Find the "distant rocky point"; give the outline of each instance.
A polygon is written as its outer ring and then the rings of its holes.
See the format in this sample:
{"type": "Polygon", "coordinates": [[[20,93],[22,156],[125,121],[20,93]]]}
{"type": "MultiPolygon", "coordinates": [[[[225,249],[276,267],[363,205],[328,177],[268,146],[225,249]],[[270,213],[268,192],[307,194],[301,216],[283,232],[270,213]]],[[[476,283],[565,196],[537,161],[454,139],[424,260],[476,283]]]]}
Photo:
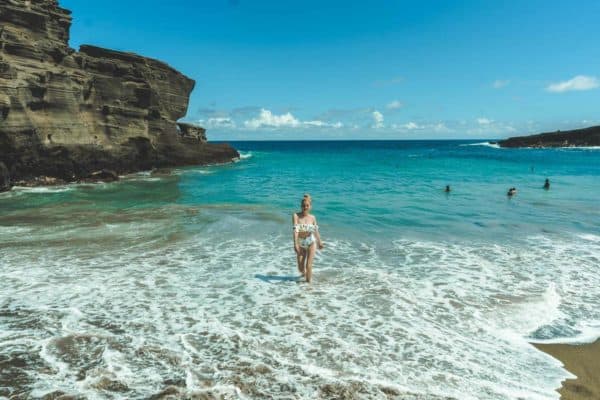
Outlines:
{"type": "Polygon", "coordinates": [[[204,128],[175,121],[186,115],[189,96],[196,83],[163,62],[133,54],[84,45],[78,52],[68,47],[71,12],[58,6],[57,0],[0,0],[0,191],[8,189],[13,184],[48,184],[81,180],[106,179],[130,172],[176,166],[228,162],[240,155],[230,145],[207,143],[204,128]]]}
{"type": "Polygon", "coordinates": [[[504,147],[557,147],[585,147],[600,146],[600,126],[596,126],[587,128],[565,131],[561,131],[544,133],[528,136],[514,137],[503,140],[497,142],[499,146],[504,147]]]}

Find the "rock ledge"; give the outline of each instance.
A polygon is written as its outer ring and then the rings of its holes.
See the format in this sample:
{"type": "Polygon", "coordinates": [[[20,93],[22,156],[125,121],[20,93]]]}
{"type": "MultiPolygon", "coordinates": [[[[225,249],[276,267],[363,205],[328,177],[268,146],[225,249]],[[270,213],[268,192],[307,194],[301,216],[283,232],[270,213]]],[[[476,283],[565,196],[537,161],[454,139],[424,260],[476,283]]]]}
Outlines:
{"type": "Polygon", "coordinates": [[[600,146],[600,126],[595,126],[586,128],[573,130],[544,133],[529,136],[513,137],[497,142],[502,147],[564,147],[585,147],[600,146]]]}

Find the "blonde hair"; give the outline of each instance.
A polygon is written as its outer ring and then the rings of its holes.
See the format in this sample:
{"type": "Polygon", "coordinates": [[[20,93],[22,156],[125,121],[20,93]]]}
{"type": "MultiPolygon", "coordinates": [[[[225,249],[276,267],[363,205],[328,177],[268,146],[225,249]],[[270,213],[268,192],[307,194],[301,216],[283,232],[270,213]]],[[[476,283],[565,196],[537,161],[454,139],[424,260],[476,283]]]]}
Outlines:
{"type": "Polygon", "coordinates": [[[309,204],[312,204],[312,199],[310,195],[311,194],[305,193],[301,201],[301,206],[305,201],[309,204]]]}

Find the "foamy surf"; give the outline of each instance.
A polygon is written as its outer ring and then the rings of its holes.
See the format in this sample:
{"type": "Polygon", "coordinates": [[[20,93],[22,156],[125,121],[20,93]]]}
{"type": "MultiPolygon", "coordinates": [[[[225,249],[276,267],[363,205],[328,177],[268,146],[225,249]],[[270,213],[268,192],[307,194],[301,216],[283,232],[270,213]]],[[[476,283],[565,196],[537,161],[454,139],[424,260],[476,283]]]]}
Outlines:
{"type": "MultiPolygon", "coordinates": [[[[3,326],[13,337],[26,335],[33,356],[40,347],[40,359],[30,358],[34,392],[40,395],[60,390],[100,399],[115,389],[150,397],[173,385],[181,397],[203,392],[219,396],[280,397],[293,392],[299,398],[317,398],[354,389],[364,397],[385,399],[387,394],[455,397],[463,399],[522,397],[536,399],[554,399],[553,390],[566,375],[559,366],[526,344],[530,333],[570,312],[563,308],[560,293],[571,289],[558,279],[566,264],[589,278],[594,271],[583,246],[575,248],[582,253],[574,259],[561,251],[575,244],[566,242],[551,254],[552,265],[544,261],[554,243],[543,238],[531,238],[531,243],[546,243],[539,252],[498,246],[483,252],[478,244],[455,244],[397,240],[392,250],[336,239],[316,259],[315,282],[311,287],[291,280],[272,286],[254,275],[289,276],[297,275],[288,237],[276,236],[264,241],[223,240],[199,234],[168,244],[155,244],[131,250],[131,244],[112,242],[91,258],[35,247],[23,249],[20,261],[10,260],[4,251],[1,278],[21,293],[19,298],[3,296],[3,310],[18,310],[20,324],[3,326]],[[547,278],[537,281],[535,277],[542,268],[547,278]],[[44,253],[44,264],[31,262],[44,253]],[[43,325],[25,323],[39,318],[43,325]]],[[[137,240],[124,232],[108,226],[106,234],[137,240]]],[[[593,279],[581,285],[596,285],[593,279]]],[[[2,344],[11,348],[8,338],[2,344]]]]}
{"type": "Polygon", "coordinates": [[[459,145],[462,146],[481,146],[499,149],[501,148],[498,143],[494,142],[490,142],[486,141],[487,142],[483,142],[464,144],[459,145]]]}
{"type": "Polygon", "coordinates": [[[13,186],[11,190],[16,192],[35,193],[42,194],[67,192],[73,190],[73,185],[62,185],[58,186],[43,186],[33,187],[17,186],[13,186]]]}
{"type": "Polygon", "coordinates": [[[565,150],[585,150],[598,151],[600,150],[600,146],[566,146],[562,147],[558,147],[558,149],[565,150]]]}
{"type": "Polygon", "coordinates": [[[600,321],[588,321],[590,322],[579,323],[576,328],[579,334],[571,337],[561,337],[550,339],[531,339],[530,343],[549,344],[584,344],[593,343],[599,339],[600,339],[600,321]]]}

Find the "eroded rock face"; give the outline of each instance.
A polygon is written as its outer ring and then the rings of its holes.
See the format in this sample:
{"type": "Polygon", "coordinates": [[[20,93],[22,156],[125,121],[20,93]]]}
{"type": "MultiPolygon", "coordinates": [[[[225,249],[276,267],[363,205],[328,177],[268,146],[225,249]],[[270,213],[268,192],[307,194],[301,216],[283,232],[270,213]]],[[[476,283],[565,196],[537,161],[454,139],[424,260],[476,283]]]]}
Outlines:
{"type": "Polygon", "coordinates": [[[186,123],[177,123],[179,129],[183,137],[194,138],[200,141],[207,141],[206,135],[206,131],[204,128],[193,125],[186,123]]]}
{"type": "Polygon", "coordinates": [[[1,0],[0,5],[0,161],[7,167],[11,181],[27,181],[43,175],[69,181],[91,176],[95,171],[112,170],[119,174],[133,171],[170,166],[226,162],[239,155],[231,146],[208,144],[203,129],[186,124],[177,125],[176,121],[186,114],[189,97],[195,82],[162,62],[137,55],[85,45],[77,52],[68,47],[71,12],[61,8],[56,0],[1,0]]]}

